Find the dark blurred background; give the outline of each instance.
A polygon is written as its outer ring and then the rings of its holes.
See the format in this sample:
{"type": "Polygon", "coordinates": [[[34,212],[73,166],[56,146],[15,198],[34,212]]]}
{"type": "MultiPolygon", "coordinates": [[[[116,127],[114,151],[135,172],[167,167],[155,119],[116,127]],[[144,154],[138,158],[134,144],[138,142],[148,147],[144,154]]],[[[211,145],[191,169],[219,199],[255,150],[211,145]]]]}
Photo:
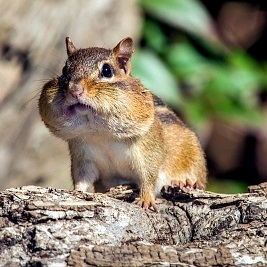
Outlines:
{"type": "MultiPolygon", "coordinates": [[[[230,50],[237,54],[239,50],[247,54],[247,60],[252,59],[260,70],[262,77],[257,77],[258,83],[255,88],[256,102],[256,108],[258,108],[262,117],[258,127],[250,129],[252,124],[244,125],[246,129],[242,134],[242,145],[238,147],[238,140],[233,143],[236,150],[236,155],[233,166],[221,168],[212,159],[212,154],[208,154],[209,165],[211,173],[218,179],[225,179],[236,182],[237,187],[240,181],[245,183],[243,186],[250,184],[256,184],[267,180],[267,163],[265,159],[266,147],[266,126],[265,115],[267,95],[266,86],[267,68],[266,70],[267,52],[267,15],[267,2],[262,0],[260,1],[212,1],[204,0],[202,2],[217,25],[218,33],[221,40],[230,50]]],[[[231,147],[231,142],[224,144],[231,147]]],[[[250,63],[252,69],[254,63],[250,63]]],[[[241,187],[236,189],[241,191],[242,184],[241,187]]],[[[243,88],[250,90],[254,88],[243,88]]]]}
{"type": "Polygon", "coordinates": [[[60,73],[66,59],[64,40],[66,36],[70,36],[77,47],[99,46],[112,47],[121,39],[127,36],[133,36],[137,45],[133,60],[133,75],[139,77],[146,86],[165,100],[198,134],[206,153],[209,172],[209,190],[228,193],[245,192],[248,185],[267,181],[267,160],[264,155],[267,150],[266,108],[267,96],[267,18],[266,14],[267,4],[263,1],[153,0],[125,0],[35,1],[23,0],[9,4],[5,0],[0,0],[0,137],[0,189],[31,184],[56,187],[71,188],[69,158],[66,144],[49,133],[40,120],[37,108],[37,102],[43,82],[60,73]]]}

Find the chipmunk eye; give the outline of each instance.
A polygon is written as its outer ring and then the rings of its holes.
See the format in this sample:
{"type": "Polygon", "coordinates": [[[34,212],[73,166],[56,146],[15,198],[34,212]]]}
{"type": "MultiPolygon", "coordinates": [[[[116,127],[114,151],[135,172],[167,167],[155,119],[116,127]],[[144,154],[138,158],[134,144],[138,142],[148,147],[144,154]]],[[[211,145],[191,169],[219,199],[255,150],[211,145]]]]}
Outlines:
{"type": "Polygon", "coordinates": [[[101,73],[101,77],[110,78],[113,76],[113,70],[111,66],[109,64],[105,63],[102,67],[101,73]]]}

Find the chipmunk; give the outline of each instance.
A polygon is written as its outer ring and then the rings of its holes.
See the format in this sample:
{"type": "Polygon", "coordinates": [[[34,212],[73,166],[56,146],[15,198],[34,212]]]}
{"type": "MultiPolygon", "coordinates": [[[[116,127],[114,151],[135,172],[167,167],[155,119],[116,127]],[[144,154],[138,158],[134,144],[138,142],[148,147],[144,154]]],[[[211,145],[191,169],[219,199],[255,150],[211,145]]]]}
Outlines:
{"type": "Polygon", "coordinates": [[[44,123],[53,134],[68,142],[71,159],[71,173],[75,190],[103,192],[113,186],[128,183],[134,183],[140,188],[140,195],[136,202],[145,209],[151,208],[157,210],[155,199],[164,185],[204,189],[206,182],[206,166],[204,154],[197,137],[163,102],[160,98],[154,95],[135,78],[130,75],[131,69],[131,57],[134,50],[133,45],[133,40],[129,37],[122,40],[112,49],[94,47],[82,49],[76,49],[71,39],[66,37],[66,47],[68,58],[61,75],[47,82],[43,87],[39,100],[39,112],[44,123]]]}

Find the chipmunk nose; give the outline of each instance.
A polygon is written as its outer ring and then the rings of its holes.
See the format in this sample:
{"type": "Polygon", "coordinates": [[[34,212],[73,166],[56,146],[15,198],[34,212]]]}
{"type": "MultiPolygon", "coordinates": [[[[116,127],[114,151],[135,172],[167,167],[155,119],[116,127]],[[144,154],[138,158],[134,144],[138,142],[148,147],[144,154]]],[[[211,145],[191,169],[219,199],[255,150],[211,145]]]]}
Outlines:
{"type": "Polygon", "coordinates": [[[75,98],[76,98],[80,97],[83,93],[84,91],[84,87],[80,84],[82,83],[77,83],[70,81],[68,87],[69,90],[68,91],[72,97],[73,96],[75,98]]]}

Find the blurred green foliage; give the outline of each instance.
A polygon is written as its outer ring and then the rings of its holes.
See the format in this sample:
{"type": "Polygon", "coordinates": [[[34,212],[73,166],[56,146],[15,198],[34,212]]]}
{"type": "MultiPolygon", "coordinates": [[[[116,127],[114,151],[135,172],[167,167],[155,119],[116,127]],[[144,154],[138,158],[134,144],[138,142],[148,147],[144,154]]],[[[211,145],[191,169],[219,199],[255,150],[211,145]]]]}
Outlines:
{"type": "Polygon", "coordinates": [[[245,123],[256,126],[262,122],[262,115],[257,96],[259,91],[267,86],[266,69],[242,50],[229,51],[221,42],[216,33],[212,19],[200,2],[196,0],[140,0],[139,3],[145,14],[149,15],[144,18],[143,31],[143,39],[146,46],[137,50],[133,59],[133,75],[141,79],[145,86],[162,98],[173,108],[180,111],[193,127],[197,128],[212,118],[217,117],[241,123],[245,123]],[[209,56],[204,56],[198,50],[202,50],[209,56]],[[167,25],[169,32],[164,31],[167,25]],[[197,49],[196,44],[201,48],[197,49]]]}
{"type": "MultiPolygon", "coordinates": [[[[141,79],[144,85],[164,100],[174,109],[180,112],[189,124],[199,130],[215,117],[237,123],[256,127],[262,125],[263,115],[259,100],[259,92],[265,89],[267,84],[266,65],[257,62],[242,49],[231,50],[225,47],[216,33],[214,22],[199,0],[139,0],[140,6],[144,13],[143,30],[142,35],[143,45],[135,52],[133,60],[133,75],[141,79]]],[[[232,193],[243,191],[246,185],[235,182],[229,182],[222,184],[222,181],[210,183],[209,190],[232,193]]]]}
{"type": "Polygon", "coordinates": [[[209,177],[209,183],[207,187],[207,190],[213,192],[217,192],[229,194],[241,193],[242,192],[247,192],[247,187],[250,185],[243,181],[229,180],[219,179],[215,179],[211,177],[210,179],[209,177]]]}

